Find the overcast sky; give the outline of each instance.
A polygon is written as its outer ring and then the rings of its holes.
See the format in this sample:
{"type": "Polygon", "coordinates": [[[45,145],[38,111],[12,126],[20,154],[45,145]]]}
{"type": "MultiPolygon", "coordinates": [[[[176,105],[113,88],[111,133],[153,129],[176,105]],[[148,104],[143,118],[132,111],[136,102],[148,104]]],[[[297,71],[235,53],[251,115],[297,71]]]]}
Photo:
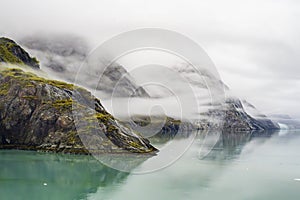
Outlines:
{"type": "Polygon", "coordinates": [[[300,24],[300,1],[294,0],[251,0],[247,1],[241,0],[211,0],[207,1],[193,0],[153,0],[149,1],[135,0],[69,0],[65,1],[59,0],[18,0],[0,0],[1,4],[0,21],[0,34],[15,39],[39,32],[48,33],[72,33],[87,38],[94,47],[112,36],[122,32],[145,27],[158,27],[173,30],[188,36],[202,46],[214,62],[222,79],[232,90],[239,97],[245,98],[266,114],[273,113],[285,113],[295,117],[300,117],[298,105],[300,101],[300,55],[300,24]]]}

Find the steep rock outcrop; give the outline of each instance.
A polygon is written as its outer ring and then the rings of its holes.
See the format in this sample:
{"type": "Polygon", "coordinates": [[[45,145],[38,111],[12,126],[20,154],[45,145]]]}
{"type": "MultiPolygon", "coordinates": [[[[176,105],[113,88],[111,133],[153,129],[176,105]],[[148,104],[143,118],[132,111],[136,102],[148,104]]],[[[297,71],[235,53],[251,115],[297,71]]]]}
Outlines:
{"type": "MultiPolygon", "coordinates": [[[[206,118],[197,122],[199,129],[208,129],[221,128],[225,130],[235,130],[239,131],[244,130],[260,130],[279,129],[278,124],[267,118],[267,116],[261,114],[259,115],[251,116],[248,111],[244,106],[253,106],[247,102],[244,101],[244,105],[239,98],[235,97],[224,97],[225,103],[218,109],[214,108],[209,102],[208,104],[212,107],[205,112],[200,114],[202,115],[211,118],[209,119],[206,118]],[[214,123],[209,120],[215,120],[222,120],[221,127],[217,127],[214,123]]],[[[211,84],[211,88],[215,86],[219,88],[224,88],[224,91],[230,91],[229,87],[216,77],[214,75],[207,72],[203,71],[201,75],[202,75],[203,79],[196,79],[194,78],[197,73],[193,66],[184,64],[175,66],[174,69],[183,75],[186,79],[190,81],[191,85],[195,91],[207,88],[206,82],[203,80],[210,80],[211,84]]]]}
{"type": "Polygon", "coordinates": [[[105,153],[130,152],[143,153],[157,151],[154,147],[150,145],[149,141],[143,138],[122,125],[104,109],[99,100],[84,89],[73,85],[58,81],[44,79],[35,75],[35,74],[18,69],[4,68],[2,65],[0,75],[0,148],[26,149],[59,152],[82,153],[105,153]],[[74,117],[77,117],[80,123],[76,126],[74,117]]]}
{"type": "Polygon", "coordinates": [[[200,121],[200,129],[221,129],[224,131],[249,131],[254,130],[258,131],[263,130],[274,130],[279,129],[279,125],[266,117],[261,116],[260,118],[255,118],[247,113],[242,103],[239,99],[231,97],[232,98],[227,98],[224,104],[223,109],[211,109],[207,112],[201,114],[212,119],[220,120],[223,122],[216,125],[210,121],[200,121]]]}
{"type": "Polygon", "coordinates": [[[6,38],[0,38],[0,60],[5,63],[0,65],[0,148],[5,149],[7,148],[76,153],[124,153],[128,152],[141,153],[147,153],[157,151],[154,147],[150,145],[149,141],[121,124],[111,115],[105,110],[98,99],[85,89],[64,82],[46,79],[24,70],[39,68],[38,61],[30,56],[27,52],[13,41],[6,38]],[[24,68],[23,70],[19,68],[10,68],[10,63],[24,68]]]}
{"type": "Polygon", "coordinates": [[[264,130],[279,129],[279,127],[277,123],[275,123],[269,119],[265,116],[261,116],[260,118],[255,118],[251,116],[246,112],[242,103],[239,99],[235,98],[228,98],[226,101],[226,105],[227,109],[225,111],[224,126],[223,124],[224,129],[243,130],[264,130]]]}

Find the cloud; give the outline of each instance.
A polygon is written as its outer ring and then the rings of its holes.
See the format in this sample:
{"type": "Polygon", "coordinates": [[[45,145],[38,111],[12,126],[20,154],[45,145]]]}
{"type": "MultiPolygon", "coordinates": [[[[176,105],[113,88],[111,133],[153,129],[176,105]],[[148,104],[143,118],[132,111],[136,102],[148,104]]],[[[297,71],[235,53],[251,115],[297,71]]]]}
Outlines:
{"type": "Polygon", "coordinates": [[[61,1],[57,0],[46,0],[42,2],[37,0],[18,1],[14,0],[1,1],[0,21],[1,25],[0,34],[15,38],[20,38],[31,34],[42,33],[72,33],[87,38],[94,47],[112,36],[121,32],[144,27],[159,27],[176,31],[186,35],[202,45],[216,65],[224,82],[238,95],[249,100],[264,112],[279,112],[291,114],[295,117],[300,117],[298,105],[300,101],[299,89],[300,67],[300,59],[298,55],[300,51],[300,43],[299,39],[300,29],[299,18],[300,2],[296,0],[281,1],[277,0],[267,0],[263,1],[255,0],[230,0],[224,1],[220,0],[204,1],[155,0],[149,1],[134,0],[130,1],[116,0],[105,0],[101,1],[91,0],[84,1],[76,0],[61,1]]]}

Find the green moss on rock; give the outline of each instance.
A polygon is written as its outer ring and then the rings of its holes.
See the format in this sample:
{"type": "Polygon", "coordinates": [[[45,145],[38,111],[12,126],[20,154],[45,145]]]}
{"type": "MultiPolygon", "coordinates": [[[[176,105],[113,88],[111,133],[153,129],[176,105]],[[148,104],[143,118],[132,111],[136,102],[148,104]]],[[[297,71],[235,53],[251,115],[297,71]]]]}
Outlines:
{"type": "Polygon", "coordinates": [[[0,95],[7,95],[10,88],[10,86],[9,82],[2,84],[0,88],[0,95]]]}
{"type": "Polygon", "coordinates": [[[66,99],[63,99],[54,101],[52,104],[55,108],[60,109],[70,109],[72,108],[73,100],[70,98],[66,99]]]}
{"type": "Polygon", "coordinates": [[[15,64],[24,64],[20,59],[15,56],[4,46],[0,46],[0,57],[3,62],[5,62],[15,64]]]}
{"type": "Polygon", "coordinates": [[[87,150],[95,152],[127,152],[144,153],[157,151],[149,142],[136,134],[132,134],[131,130],[125,128],[110,114],[104,109],[99,100],[86,90],[77,86],[59,81],[45,79],[30,72],[26,72],[18,68],[2,68],[0,71],[0,114],[2,113],[0,124],[0,148],[7,148],[12,145],[21,147],[23,145],[36,145],[32,149],[60,152],[70,152],[87,153],[87,150]],[[79,114],[79,126],[75,127],[74,118],[74,112],[79,114]],[[83,145],[80,137],[85,137],[88,144],[83,145]],[[10,144],[6,144],[4,137],[10,141],[10,144]],[[87,145],[90,149],[85,149],[87,145]]]}
{"type": "Polygon", "coordinates": [[[22,48],[16,43],[14,41],[7,38],[2,37],[1,39],[0,37],[0,62],[10,63],[18,65],[27,65],[33,68],[39,68],[39,64],[38,60],[34,57],[30,57],[30,55],[22,48]]]}
{"type": "Polygon", "coordinates": [[[26,72],[20,69],[16,68],[5,68],[1,70],[0,73],[2,76],[12,78],[21,81],[24,85],[25,86],[34,86],[34,84],[32,84],[32,82],[44,84],[48,84],[56,87],[60,89],[67,89],[72,90],[75,88],[79,88],[77,87],[76,87],[72,84],[67,83],[60,81],[54,80],[50,80],[40,77],[35,74],[30,72],[26,72]]]}

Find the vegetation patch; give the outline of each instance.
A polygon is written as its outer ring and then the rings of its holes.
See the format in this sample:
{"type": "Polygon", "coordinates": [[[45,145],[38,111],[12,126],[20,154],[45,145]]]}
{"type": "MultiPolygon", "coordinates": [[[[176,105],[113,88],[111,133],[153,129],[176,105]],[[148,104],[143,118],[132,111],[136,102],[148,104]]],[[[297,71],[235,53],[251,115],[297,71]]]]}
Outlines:
{"type": "Polygon", "coordinates": [[[5,62],[15,64],[24,64],[21,60],[10,52],[6,47],[2,46],[0,46],[0,56],[4,63],[5,62]]]}
{"type": "Polygon", "coordinates": [[[110,120],[108,119],[113,119],[113,118],[110,114],[106,113],[98,113],[94,115],[98,120],[105,121],[106,122],[110,120]]]}
{"type": "Polygon", "coordinates": [[[52,103],[53,106],[58,109],[68,109],[72,107],[73,102],[74,101],[70,98],[67,99],[57,100],[52,103]]]}
{"type": "Polygon", "coordinates": [[[3,96],[8,94],[10,88],[10,84],[7,82],[8,83],[1,84],[0,91],[0,95],[3,96]]]}
{"type": "Polygon", "coordinates": [[[34,68],[39,68],[39,61],[34,57],[35,58],[30,57],[30,55],[16,43],[14,41],[7,38],[2,37],[1,39],[0,37],[0,62],[13,63],[11,64],[22,65],[26,65],[30,66],[34,68]]]}
{"type": "Polygon", "coordinates": [[[53,80],[49,80],[38,76],[33,73],[29,72],[26,72],[20,69],[16,68],[6,68],[0,72],[1,75],[5,77],[9,77],[24,82],[24,84],[34,85],[31,83],[35,82],[37,83],[48,84],[61,89],[67,89],[72,90],[75,88],[79,88],[77,87],[76,87],[72,84],[66,83],[61,81],[53,80]]]}

